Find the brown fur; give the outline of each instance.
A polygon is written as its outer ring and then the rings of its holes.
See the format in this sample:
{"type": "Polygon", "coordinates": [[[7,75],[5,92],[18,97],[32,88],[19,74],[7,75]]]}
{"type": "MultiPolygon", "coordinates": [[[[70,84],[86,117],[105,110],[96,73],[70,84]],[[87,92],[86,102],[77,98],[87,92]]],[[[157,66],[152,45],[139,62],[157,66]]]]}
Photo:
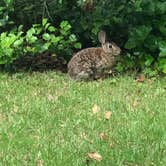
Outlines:
{"type": "Polygon", "coordinates": [[[111,49],[109,46],[110,46],[110,43],[106,42],[105,43],[105,39],[106,35],[104,31],[100,31],[98,37],[99,35],[99,41],[101,42],[102,46],[103,47],[97,47],[84,49],[75,54],[72,58],[68,64],[68,73],[71,78],[75,80],[81,81],[82,80],[92,80],[100,78],[105,78],[110,72],[112,68],[115,63],[115,56],[119,54],[120,54],[120,49],[115,43],[111,43],[111,49]]]}
{"type": "Polygon", "coordinates": [[[105,53],[102,48],[88,48],[81,51],[74,55],[70,62],[68,64],[68,72],[71,78],[75,79],[76,80],[90,80],[97,79],[103,77],[105,77],[113,66],[115,61],[115,59],[113,56],[109,56],[106,54],[105,53]],[[96,70],[97,69],[99,70],[96,70]],[[82,74],[79,74],[80,73],[82,74]]]}

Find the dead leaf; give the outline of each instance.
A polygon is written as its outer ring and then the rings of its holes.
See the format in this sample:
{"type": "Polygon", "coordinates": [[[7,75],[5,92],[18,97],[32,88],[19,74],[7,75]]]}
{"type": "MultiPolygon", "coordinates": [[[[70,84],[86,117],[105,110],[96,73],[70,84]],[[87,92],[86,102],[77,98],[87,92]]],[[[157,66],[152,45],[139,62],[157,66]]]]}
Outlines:
{"type": "Polygon", "coordinates": [[[139,103],[138,100],[136,100],[133,102],[133,106],[134,108],[138,106],[139,103]]]}
{"type": "Polygon", "coordinates": [[[93,153],[88,153],[88,157],[91,159],[98,161],[101,161],[102,159],[102,157],[99,153],[95,152],[91,152],[93,153]]]}
{"type": "Polygon", "coordinates": [[[109,120],[112,114],[110,111],[107,111],[105,114],[105,119],[108,120],[109,120]]]}
{"type": "Polygon", "coordinates": [[[113,146],[112,142],[111,144],[110,142],[109,147],[112,148],[113,146]]]}
{"type": "Polygon", "coordinates": [[[140,74],[137,78],[136,81],[142,83],[145,81],[145,75],[144,74],[140,74]]]}
{"type": "Polygon", "coordinates": [[[3,116],[0,112],[0,120],[3,120],[3,116]]]}
{"type": "Polygon", "coordinates": [[[13,112],[17,113],[18,111],[18,106],[14,105],[13,112]]]}
{"type": "Polygon", "coordinates": [[[95,104],[92,109],[93,114],[97,114],[100,110],[100,107],[99,106],[95,104]]]}
{"type": "Polygon", "coordinates": [[[29,156],[27,154],[23,156],[23,158],[26,162],[27,161],[29,160],[29,156]]]}
{"type": "Polygon", "coordinates": [[[103,132],[102,131],[99,135],[100,139],[103,140],[107,139],[107,135],[103,132]]]}
{"type": "Polygon", "coordinates": [[[84,131],[83,134],[82,132],[80,136],[81,138],[82,139],[87,139],[87,135],[84,131]]]}
{"type": "Polygon", "coordinates": [[[47,95],[49,96],[47,97],[49,101],[53,101],[54,99],[55,98],[51,95],[47,95]]]}
{"type": "Polygon", "coordinates": [[[38,96],[38,93],[35,91],[33,91],[32,94],[32,96],[38,96]]]}
{"type": "Polygon", "coordinates": [[[42,160],[38,160],[37,162],[37,166],[43,166],[43,161],[42,160]]]}

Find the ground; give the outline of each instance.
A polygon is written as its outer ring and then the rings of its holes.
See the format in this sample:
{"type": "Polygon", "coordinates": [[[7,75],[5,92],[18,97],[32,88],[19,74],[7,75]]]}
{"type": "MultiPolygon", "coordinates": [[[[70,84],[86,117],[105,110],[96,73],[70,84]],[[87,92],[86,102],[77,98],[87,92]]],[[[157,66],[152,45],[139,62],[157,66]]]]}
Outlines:
{"type": "Polygon", "coordinates": [[[128,75],[118,76],[104,80],[100,80],[92,82],[75,82],[69,79],[67,75],[53,72],[46,72],[44,73],[34,72],[32,73],[18,73],[14,74],[0,73],[0,165],[6,166],[20,165],[55,166],[81,166],[85,165],[90,166],[137,166],[165,166],[166,162],[166,78],[156,78],[146,79],[142,82],[135,81],[134,76],[128,75]]]}

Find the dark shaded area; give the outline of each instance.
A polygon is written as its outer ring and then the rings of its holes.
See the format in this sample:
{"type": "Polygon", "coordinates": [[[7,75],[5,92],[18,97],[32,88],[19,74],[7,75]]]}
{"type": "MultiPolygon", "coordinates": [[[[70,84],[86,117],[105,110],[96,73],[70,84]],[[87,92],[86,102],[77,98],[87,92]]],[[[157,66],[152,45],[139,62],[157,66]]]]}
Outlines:
{"type": "Polygon", "coordinates": [[[55,70],[63,72],[61,73],[66,73],[67,71],[67,62],[64,58],[60,57],[52,56],[53,55],[47,52],[46,53],[40,54],[37,56],[28,56],[22,57],[14,62],[13,65],[15,69],[15,71],[38,71],[42,72],[48,70],[55,70]]]}

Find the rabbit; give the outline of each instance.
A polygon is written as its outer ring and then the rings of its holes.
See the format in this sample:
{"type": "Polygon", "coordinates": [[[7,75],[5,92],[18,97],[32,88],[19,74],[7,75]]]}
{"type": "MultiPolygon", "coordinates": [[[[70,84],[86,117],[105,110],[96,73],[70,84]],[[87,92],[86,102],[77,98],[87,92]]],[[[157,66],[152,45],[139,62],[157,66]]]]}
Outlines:
{"type": "Polygon", "coordinates": [[[71,79],[73,79],[77,81],[81,81],[96,80],[98,79],[107,77],[111,72],[114,64],[115,64],[115,56],[120,54],[121,50],[114,42],[108,43],[110,42],[106,42],[106,32],[101,30],[98,34],[98,39],[101,44],[101,47],[97,47],[87,48],[82,50],[78,52],[72,57],[67,66],[68,68],[68,73],[71,79]]]}

